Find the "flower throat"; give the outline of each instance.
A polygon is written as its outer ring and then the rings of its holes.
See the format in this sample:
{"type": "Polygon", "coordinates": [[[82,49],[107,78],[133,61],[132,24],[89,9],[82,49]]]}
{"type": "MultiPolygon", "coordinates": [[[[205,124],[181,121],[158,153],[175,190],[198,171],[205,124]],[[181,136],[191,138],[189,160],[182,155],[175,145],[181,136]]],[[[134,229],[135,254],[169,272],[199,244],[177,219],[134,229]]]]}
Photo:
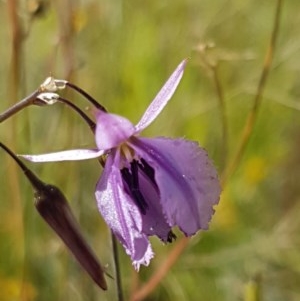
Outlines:
{"type": "Polygon", "coordinates": [[[154,170],[142,157],[140,161],[133,159],[130,164],[130,168],[124,167],[121,171],[122,178],[126,185],[128,191],[132,196],[135,203],[138,207],[142,214],[145,215],[148,208],[148,205],[144,197],[139,188],[139,177],[138,173],[139,169],[144,173],[153,184],[157,187],[154,176],[154,170]]]}

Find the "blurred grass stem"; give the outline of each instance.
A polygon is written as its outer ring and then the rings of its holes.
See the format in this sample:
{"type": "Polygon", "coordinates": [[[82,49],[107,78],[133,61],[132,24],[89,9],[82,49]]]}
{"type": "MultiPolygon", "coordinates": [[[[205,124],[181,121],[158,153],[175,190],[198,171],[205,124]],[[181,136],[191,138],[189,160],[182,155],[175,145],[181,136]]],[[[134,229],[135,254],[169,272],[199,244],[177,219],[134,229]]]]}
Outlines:
{"type": "Polygon", "coordinates": [[[237,150],[231,161],[228,164],[222,176],[222,182],[224,188],[228,180],[236,170],[244,154],[252,133],[262,101],[264,89],[266,85],[267,80],[273,59],[277,40],[279,31],[281,13],[283,0],[278,0],[277,2],[275,15],[273,28],[269,44],[266,53],[261,74],[256,93],[254,99],[253,106],[251,110],[248,115],[237,150]]]}
{"type": "MultiPolygon", "coordinates": [[[[20,83],[22,63],[23,42],[24,40],[21,21],[19,15],[19,10],[20,6],[18,0],[7,1],[7,12],[9,24],[11,32],[11,51],[10,66],[8,84],[8,94],[9,102],[13,104],[18,100],[18,93],[20,90],[20,83]]],[[[15,246],[18,254],[18,258],[22,261],[21,265],[22,277],[24,280],[26,267],[25,256],[25,243],[24,232],[23,209],[21,195],[20,184],[18,180],[18,171],[15,165],[8,169],[7,176],[7,185],[9,186],[10,196],[12,201],[11,214],[11,220],[14,221],[15,226],[12,235],[17,243],[15,246]]],[[[15,147],[17,143],[17,123],[13,122],[7,130],[7,135],[12,137],[10,142],[13,147],[15,147]]],[[[26,291],[23,280],[20,289],[19,287],[18,296],[18,300],[24,300],[26,297],[26,291]]]]}
{"type": "Polygon", "coordinates": [[[224,97],[224,94],[220,79],[219,78],[218,69],[218,65],[212,65],[211,68],[213,76],[213,79],[215,86],[218,98],[220,110],[220,114],[222,127],[222,137],[221,156],[221,165],[223,169],[226,165],[227,161],[228,145],[228,129],[227,114],[226,105],[224,97]]]}
{"type": "Polygon", "coordinates": [[[53,3],[57,16],[59,28],[58,29],[59,31],[57,43],[57,47],[60,47],[62,51],[63,62],[64,74],[64,78],[68,80],[72,80],[75,74],[75,66],[74,41],[75,34],[74,19],[75,8],[76,6],[75,2],[71,0],[66,0],[62,1],[54,0],[53,3]]]}
{"type": "Polygon", "coordinates": [[[184,237],[179,240],[174,247],[168,255],[168,256],[154,273],[150,279],[140,288],[135,292],[133,292],[132,297],[131,295],[130,301],[140,301],[145,299],[148,295],[152,293],[155,289],[161,282],[163,278],[167,275],[169,271],[177,261],[180,256],[187,246],[189,242],[190,238],[184,237]]]}
{"type": "Polygon", "coordinates": [[[221,160],[220,164],[222,169],[224,169],[226,165],[227,161],[228,147],[228,127],[227,114],[226,105],[223,88],[219,76],[218,67],[219,67],[218,63],[214,60],[209,59],[207,52],[207,47],[206,45],[203,47],[199,47],[198,50],[201,56],[202,61],[204,65],[209,71],[216,90],[217,98],[219,105],[219,109],[221,121],[222,133],[221,145],[220,150],[221,156],[221,160]]]}

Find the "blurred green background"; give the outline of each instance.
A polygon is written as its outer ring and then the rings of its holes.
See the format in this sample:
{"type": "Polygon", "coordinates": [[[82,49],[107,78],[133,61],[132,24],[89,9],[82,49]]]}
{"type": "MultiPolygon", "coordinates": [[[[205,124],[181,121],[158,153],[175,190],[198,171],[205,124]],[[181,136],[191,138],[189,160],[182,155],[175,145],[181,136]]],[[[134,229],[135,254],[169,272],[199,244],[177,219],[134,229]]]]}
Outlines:
{"type": "MultiPolygon", "coordinates": [[[[110,111],[123,115],[136,122],[169,75],[183,58],[190,57],[183,80],[172,100],[159,117],[145,132],[146,136],[183,136],[197,141],[206,148],[221,174],[236,151],[247,116],[251,110],[274,20],[276,1],[244,0],[191,0],[153,1],[89,0],[83,1],[61,0],[46,1],[30,0],[24,1],[9,0],[0,2],[0,58],[0,113],[35,89],[50,75],[70,80],[90,93],[110,111]],[[226,107],[220,106],[214,74],[218,76],[226,107]],[[226,115],[228,130],[225,139],[221,114],[226,115]]],[[[258,117],[249,143],[235,173],[228,179],[209,231],[197,234],[164,278],[146,300],[200,300],[211,301],[231,300],[259,301],[300,300],[300,155],[300,89],[299,85],[300,63],[300,1],[290,0],[283,3],[277,47],[258,117]]],[[[32,189],[13,161],[1,150],[0,155],[0,301],[63,300],[117,300],[114,280],[108,279],[109,290],[105,293],[95,285],[73,259],[62,243],[47,226],[34,209],[32,189]]],[[[88,128],[78,116],[63,105],[59,104],[51,107],[29,107],[0,125],[0,140],[17,153],[38,153],[93,146],[94,140],[88,128]]],[[[27,163],[44,181],[55,184],[62,189],[70,202],[85,234],[103,263],[108,265],[108,271],[113,274],[112,255],[109,232],[97,210],[94,195],[94,187],[101,172],[95,160],[78,162],[37,164],[27,163]]],[[[126,301],[129,300],[137,281],[145,283],[164,262],[176,244],[164,246],[157,238],[151,238],[156,255],[149,267],[141,267],[138,281],[128,257],[120,247],[122,277],[126,301]]],[[[90,112],[89,104],[82,98],[70,92],[63,92],[64,96],[90,112]]]]}

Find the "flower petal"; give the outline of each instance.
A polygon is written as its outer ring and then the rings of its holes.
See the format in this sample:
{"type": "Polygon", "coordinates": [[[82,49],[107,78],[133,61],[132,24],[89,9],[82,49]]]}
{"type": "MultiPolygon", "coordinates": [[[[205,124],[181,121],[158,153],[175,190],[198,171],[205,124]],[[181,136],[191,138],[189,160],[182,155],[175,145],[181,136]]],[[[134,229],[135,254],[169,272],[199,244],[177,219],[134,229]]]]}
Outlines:
{"type": "Polygon", "coordinates": [[[153,255],[153,253],[148,239],[146,235],[142,233],[142,220],[141,215],[136,205],[124,189],[120,171],[118,167],[118,155],[112,152],[107,159],[103,173],[97,185],[95,194],[99,210],[108,225],[123,245],[127,254],[130,255],[134,266],[138,271],[140,264],[148,265],[153,255]]]}
{"type": "Polygon", "coordinates": [[[88,149],[75,149],[73,150],[68,150],[64,151],[45,154],[35,155],[17,155],[19,156],[33,162],[47,162],[66,161],[81,160],[97,158],[104,154],[104,150],[88,149]]]}
{"type": "Polygon", "coordinates": [[[218,203],[221,190],[216,171],[205,150],[201,149],[196,142],[189,141],[182,139],[170,139],[161,137],[153,139],[141,138],[134,138],[132,145],[138,155],[144,158],[147,162],[155,171],[155,178],[160,194],[162,208],[171,227],[176,225],[187,235],[193,235],[200,229],[207,229],[214,211],[212,206],[218,203]]]}
{"type": "Polygon", "coordinates": [[[95,136],[97,145],[99,149],[106,150],[110,149],[118,145],[129,138],[135,131],[133,124],[127,119],[118,115],[108,113],[101,111],[97,111],[97,122],[95,136]]]}
{"type": "Polygon", "coordinates": [[[147,109],[142,117],[138,123],[135,127],[137,132],[139,132],[146,128],[160,113],[168,102],[174,93],[183,75],[184,69],[188,59],[184,59],[178,66],[158,93],[147,109]]]}
{"type": "Polygon", "coordinates": [[[163,213],[162,206],[161,206],[159,193],[157,189],[154,185],[144,173],[139,171],[139,187],[142,194],[147,204],[146,214],[141,216],[142,218],[142,232],[149,236],[155,235],[165,242],[168,241],[168,237],[171,227],[167,223],[166,218],[163,213]]]}

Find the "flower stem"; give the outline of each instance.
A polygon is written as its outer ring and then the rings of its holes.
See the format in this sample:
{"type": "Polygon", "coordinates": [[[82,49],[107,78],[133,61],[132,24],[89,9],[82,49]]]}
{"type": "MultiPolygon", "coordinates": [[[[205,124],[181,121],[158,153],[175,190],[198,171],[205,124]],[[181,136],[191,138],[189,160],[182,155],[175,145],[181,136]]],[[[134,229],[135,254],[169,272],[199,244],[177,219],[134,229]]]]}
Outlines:
{"type": "Polygon", "coordinates": [[[122,288],[121,275],[119,259],[118,252],[118,243],[114,234],[111,231],[111,236],[113,252],[113,257],[115,266],[116,282],[118,299],[116,300],[120,301],[124,301],[123,291],[122,288]]]}
{"type": "Polygon", "coordinates": [[[94,121],[93,121],[77,106],[68,100],[61,97],[59,97],[58,100],[59,101],[66,104],[67,105],[77,112],[86,122],[89,126],[93,133],[95,132],[96,125],[94,121]]]}
{"type": "Polygon", "coordinates": [[[79,87],[74,84],[68,82],[65,84],[79,93],[83,96],[89,101],[98,109],[102,111],[107,112],[107,110],[98,102],[90,95],[79,87]]]}

